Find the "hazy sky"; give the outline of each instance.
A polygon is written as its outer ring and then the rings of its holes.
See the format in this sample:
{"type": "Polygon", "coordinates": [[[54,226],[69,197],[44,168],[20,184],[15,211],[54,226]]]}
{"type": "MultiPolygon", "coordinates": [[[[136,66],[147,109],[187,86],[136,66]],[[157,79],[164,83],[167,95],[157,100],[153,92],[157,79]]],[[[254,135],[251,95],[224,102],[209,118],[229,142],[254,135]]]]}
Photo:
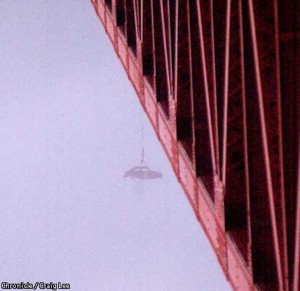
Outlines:
{"type": "Polygon", "coordinates": [[[72,291],[136,291],[198,291],[231,290],[180,186],[175,177],[163,151],[147,121],[133,90],[95,14],[89,0],[0,0],[0,243],[0,282],[70,282],[72,291]],[[140,163],[142,142],[141,135],[142,122],[145,134],[144,142],[146,163],[153,169],[162,172],[162,179],[141,181],[123,178],[123,172],[140,163]]]}

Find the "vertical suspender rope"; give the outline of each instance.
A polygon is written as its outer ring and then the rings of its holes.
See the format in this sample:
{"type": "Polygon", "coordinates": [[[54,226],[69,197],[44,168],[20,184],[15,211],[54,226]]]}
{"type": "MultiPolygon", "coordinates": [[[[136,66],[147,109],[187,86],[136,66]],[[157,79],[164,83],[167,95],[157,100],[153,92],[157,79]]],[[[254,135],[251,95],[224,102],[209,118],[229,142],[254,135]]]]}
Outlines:
{"type": "Polygon", "coordinates": [[[144,157],[144,134],[143,123],[143,119],[142,121],[141,129],[142,139],[142,145],[141,160],[141,164],[142,166],[145,162],[144,157]]]}

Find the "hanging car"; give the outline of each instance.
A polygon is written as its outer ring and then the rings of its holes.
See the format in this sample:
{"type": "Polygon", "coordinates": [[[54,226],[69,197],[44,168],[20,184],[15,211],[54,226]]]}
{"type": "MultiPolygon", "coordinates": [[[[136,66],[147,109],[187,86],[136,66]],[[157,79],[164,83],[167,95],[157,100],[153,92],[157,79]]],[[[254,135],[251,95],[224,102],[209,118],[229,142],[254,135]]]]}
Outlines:
{"type": "Polygon", "coordinates": [[[161,178],[162,176],[162,174],[160,172],[152,170],[147,166],[136,166],[125,172],[124,177],[130,177],[133,179],[137,178],[138,179],[154,179],[161,178]]]}

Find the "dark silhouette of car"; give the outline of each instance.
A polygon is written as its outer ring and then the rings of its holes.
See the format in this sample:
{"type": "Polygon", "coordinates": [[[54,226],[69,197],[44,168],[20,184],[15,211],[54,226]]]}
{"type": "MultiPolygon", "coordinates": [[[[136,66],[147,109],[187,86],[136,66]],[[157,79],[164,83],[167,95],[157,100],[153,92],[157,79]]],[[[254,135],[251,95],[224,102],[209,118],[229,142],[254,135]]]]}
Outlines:
{"type": "Polygon", "coordinates": [[[162,176],[162,174],[160,172],[151,170],[148,166],[136,166],[125,172],[124,177],[130,177],[133,179],[137,178],[138,179],[154,179],[161,178],[162,176]]]}

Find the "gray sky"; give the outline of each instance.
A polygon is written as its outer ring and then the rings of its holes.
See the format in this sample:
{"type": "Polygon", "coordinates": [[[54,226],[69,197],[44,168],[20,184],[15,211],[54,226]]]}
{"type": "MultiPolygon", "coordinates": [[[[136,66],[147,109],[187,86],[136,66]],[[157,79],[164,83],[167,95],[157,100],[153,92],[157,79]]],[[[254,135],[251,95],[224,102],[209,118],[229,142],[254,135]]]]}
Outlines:
{"type": "Polygon", "coordinates": [[[1,0],[0,5],[0,238],[0,282],[34,282],[38,281],[71,283],[71,290],[148,291],[198,291],[231,290],[180,186],[173,173],[164,153],[143,113],[133,90],[94,12],[89,0],[29,0],[23,1],[1,0]],[[162,172],[163,179],[141,181],[123,178],[123,173],[131,167],[139,164],[141,157],[141,126],[143,122],[145,135],[144,142],[146,163],[153,169],[162,172]]]}

